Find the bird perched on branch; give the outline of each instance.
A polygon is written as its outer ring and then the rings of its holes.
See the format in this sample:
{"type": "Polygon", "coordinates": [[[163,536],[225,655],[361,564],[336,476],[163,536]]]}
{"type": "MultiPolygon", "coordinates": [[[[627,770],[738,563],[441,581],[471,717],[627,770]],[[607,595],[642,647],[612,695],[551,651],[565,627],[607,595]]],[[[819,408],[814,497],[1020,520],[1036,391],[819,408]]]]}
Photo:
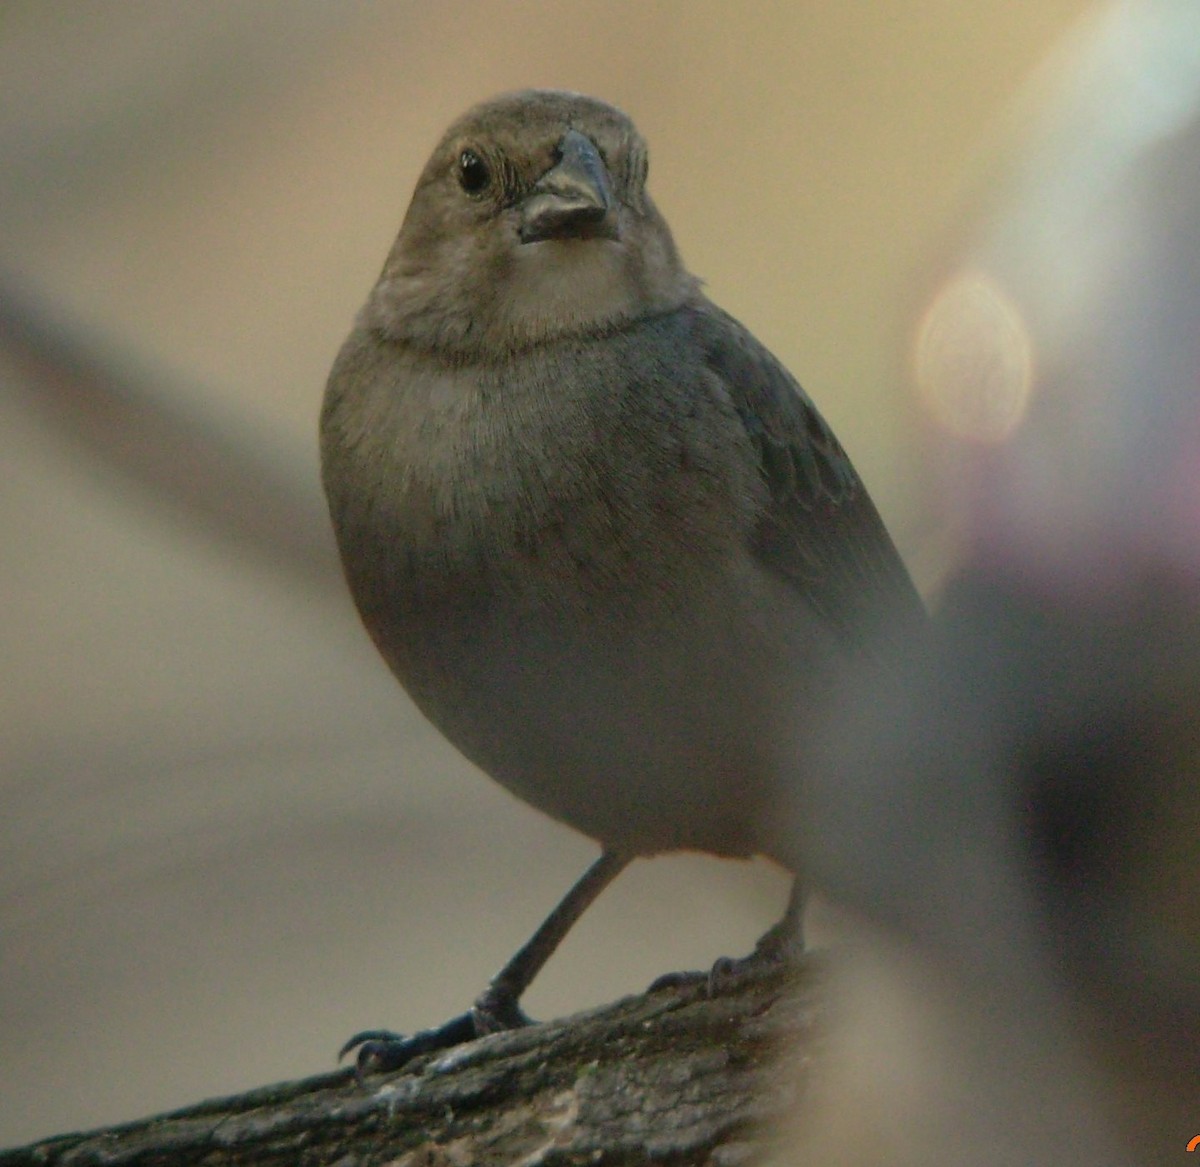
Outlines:
{"type": "MultiPolygon", "coordinates": [[[[902,622],[925,619],[922,604],[866,490],[826,423],[789,373],[744,327],[710,302],[681,262],[667,225],[646,191],[647,147],[627,116],[599,100],[565,92],[523,91],[482,103],[450,126],[420,177],[397,241],[331,372],[321,418],[322,475],[347,580],[367,630],[417,705],[465,755],[516,795],[600,842],[602,855],[467,1013],[440,1028],[404,1038],[383,1030],[356,1035],[360,1068],[393,1068],[418,1052],[526,1021],[517,1000],[576,918],[632,858],[679,848],[736,857],[767,854],[795,872],[802,866],[783,806],[834,668],[868,645],[863,623],[879,610],[902,622]]],[[[770,959],[795,943],[801,905],[797,890],[784,923],[760,942],[757,960],[770,959]]]]}

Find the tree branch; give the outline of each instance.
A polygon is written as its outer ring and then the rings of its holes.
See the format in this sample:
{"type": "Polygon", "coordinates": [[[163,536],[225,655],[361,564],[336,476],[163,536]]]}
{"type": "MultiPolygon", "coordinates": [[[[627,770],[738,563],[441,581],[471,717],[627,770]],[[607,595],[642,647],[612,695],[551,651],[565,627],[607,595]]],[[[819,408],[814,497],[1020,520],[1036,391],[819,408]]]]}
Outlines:
{"type": "Polygon", "coordinates": [[[714,998],[695,985],[637,996],[567,1019],[491,1036],[438,1055],[427,1055],[397,1073],[370,1077],[361,1087],[347,1070],[263,1088],[105,1130],[62,1136],[0,1154],[0,1167],[154,1167],[182,1164],[312,1167],[481,1167],[491,1164],[562,1167],[577,1164],[739,1165],[759,1159],[769,1143],[772,1123],[793,1111],[808,1075],[823,1010],[820,971],[812,958],[792,974],[746,977],[714,998]]]}

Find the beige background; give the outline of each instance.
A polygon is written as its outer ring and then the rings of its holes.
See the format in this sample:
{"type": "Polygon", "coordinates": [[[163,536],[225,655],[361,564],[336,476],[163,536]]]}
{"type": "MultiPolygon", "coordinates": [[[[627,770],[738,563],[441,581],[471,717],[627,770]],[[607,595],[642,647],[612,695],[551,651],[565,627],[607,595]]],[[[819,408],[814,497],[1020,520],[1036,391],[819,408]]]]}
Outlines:
{"type": "MultiPolygon", "coordinates": [[[[928,506],[901,373],[912,290],[985,155],[991,121],[1084,0],[868,0],[733,5],[701,2],[123,3],[8,3],[0,27],[0,263],[141,362],[164,369],[163,387],[315,471],[315,418],[326,369],[393,236],[423,158],[448,121],[471,102],[507,88],[542,84],[592,91],[628,109],[652,144],[651,186],[693,271],[799,375],[840,434],[923,582],[937,574],[938,531],[928,506]]],[[[417,715],[376,659],[342,595],[299,583],[182,522],[28,413],[0,355],[0,746],[0,1146],[328,1068],[339,1042],[360,1026],[421,1027],[461,1009],[594,854],[592,845],[518,804],[473,771],[417,715]]],[[[534,1014],[560,1013],[641,988],[657,973],[745,950],[781,907],[787,880],[764,867],[685,857],[636,865],[587,917],[528,998],[534,1014]]]]}

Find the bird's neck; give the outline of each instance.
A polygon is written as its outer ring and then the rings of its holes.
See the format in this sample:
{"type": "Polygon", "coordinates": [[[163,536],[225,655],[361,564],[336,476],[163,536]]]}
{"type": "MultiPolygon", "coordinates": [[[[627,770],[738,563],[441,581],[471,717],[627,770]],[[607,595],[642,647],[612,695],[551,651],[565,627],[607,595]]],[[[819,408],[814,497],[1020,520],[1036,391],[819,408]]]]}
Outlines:
{"type": "Polygon", "coordinates": [[[698,296],[699,282],[674,261],[649,267],[620,242],[605,240],[551,240],[529,245],[495,263],[488,278],[471,278],[465,272],[448,279],[442,265],[404,262],[402,255],[388,264],[359,316],[359,324],[409,348],[455,364],[497,364],[548,344],[608,336],[643,320],[676,310],[698,296]]]}

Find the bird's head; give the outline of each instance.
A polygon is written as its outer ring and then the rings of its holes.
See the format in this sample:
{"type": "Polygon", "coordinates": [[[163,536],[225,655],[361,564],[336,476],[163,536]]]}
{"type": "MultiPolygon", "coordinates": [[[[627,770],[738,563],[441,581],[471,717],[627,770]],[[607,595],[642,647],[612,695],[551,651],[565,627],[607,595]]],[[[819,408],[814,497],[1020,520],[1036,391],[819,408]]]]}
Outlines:
{"type": "Polygon", "coordinates": [[[668,227],[646,192],[647,149],[628,116],[600,100],[561,91],[520,91],[475,106],[450,127],[423,169],[398,238],[364,312],[363,323],[396,339],[466,361],[497,357],[557,338],[596,335],[644,317],[674,309],[692,295],[698,283],[681,265],[668,227]]]}

